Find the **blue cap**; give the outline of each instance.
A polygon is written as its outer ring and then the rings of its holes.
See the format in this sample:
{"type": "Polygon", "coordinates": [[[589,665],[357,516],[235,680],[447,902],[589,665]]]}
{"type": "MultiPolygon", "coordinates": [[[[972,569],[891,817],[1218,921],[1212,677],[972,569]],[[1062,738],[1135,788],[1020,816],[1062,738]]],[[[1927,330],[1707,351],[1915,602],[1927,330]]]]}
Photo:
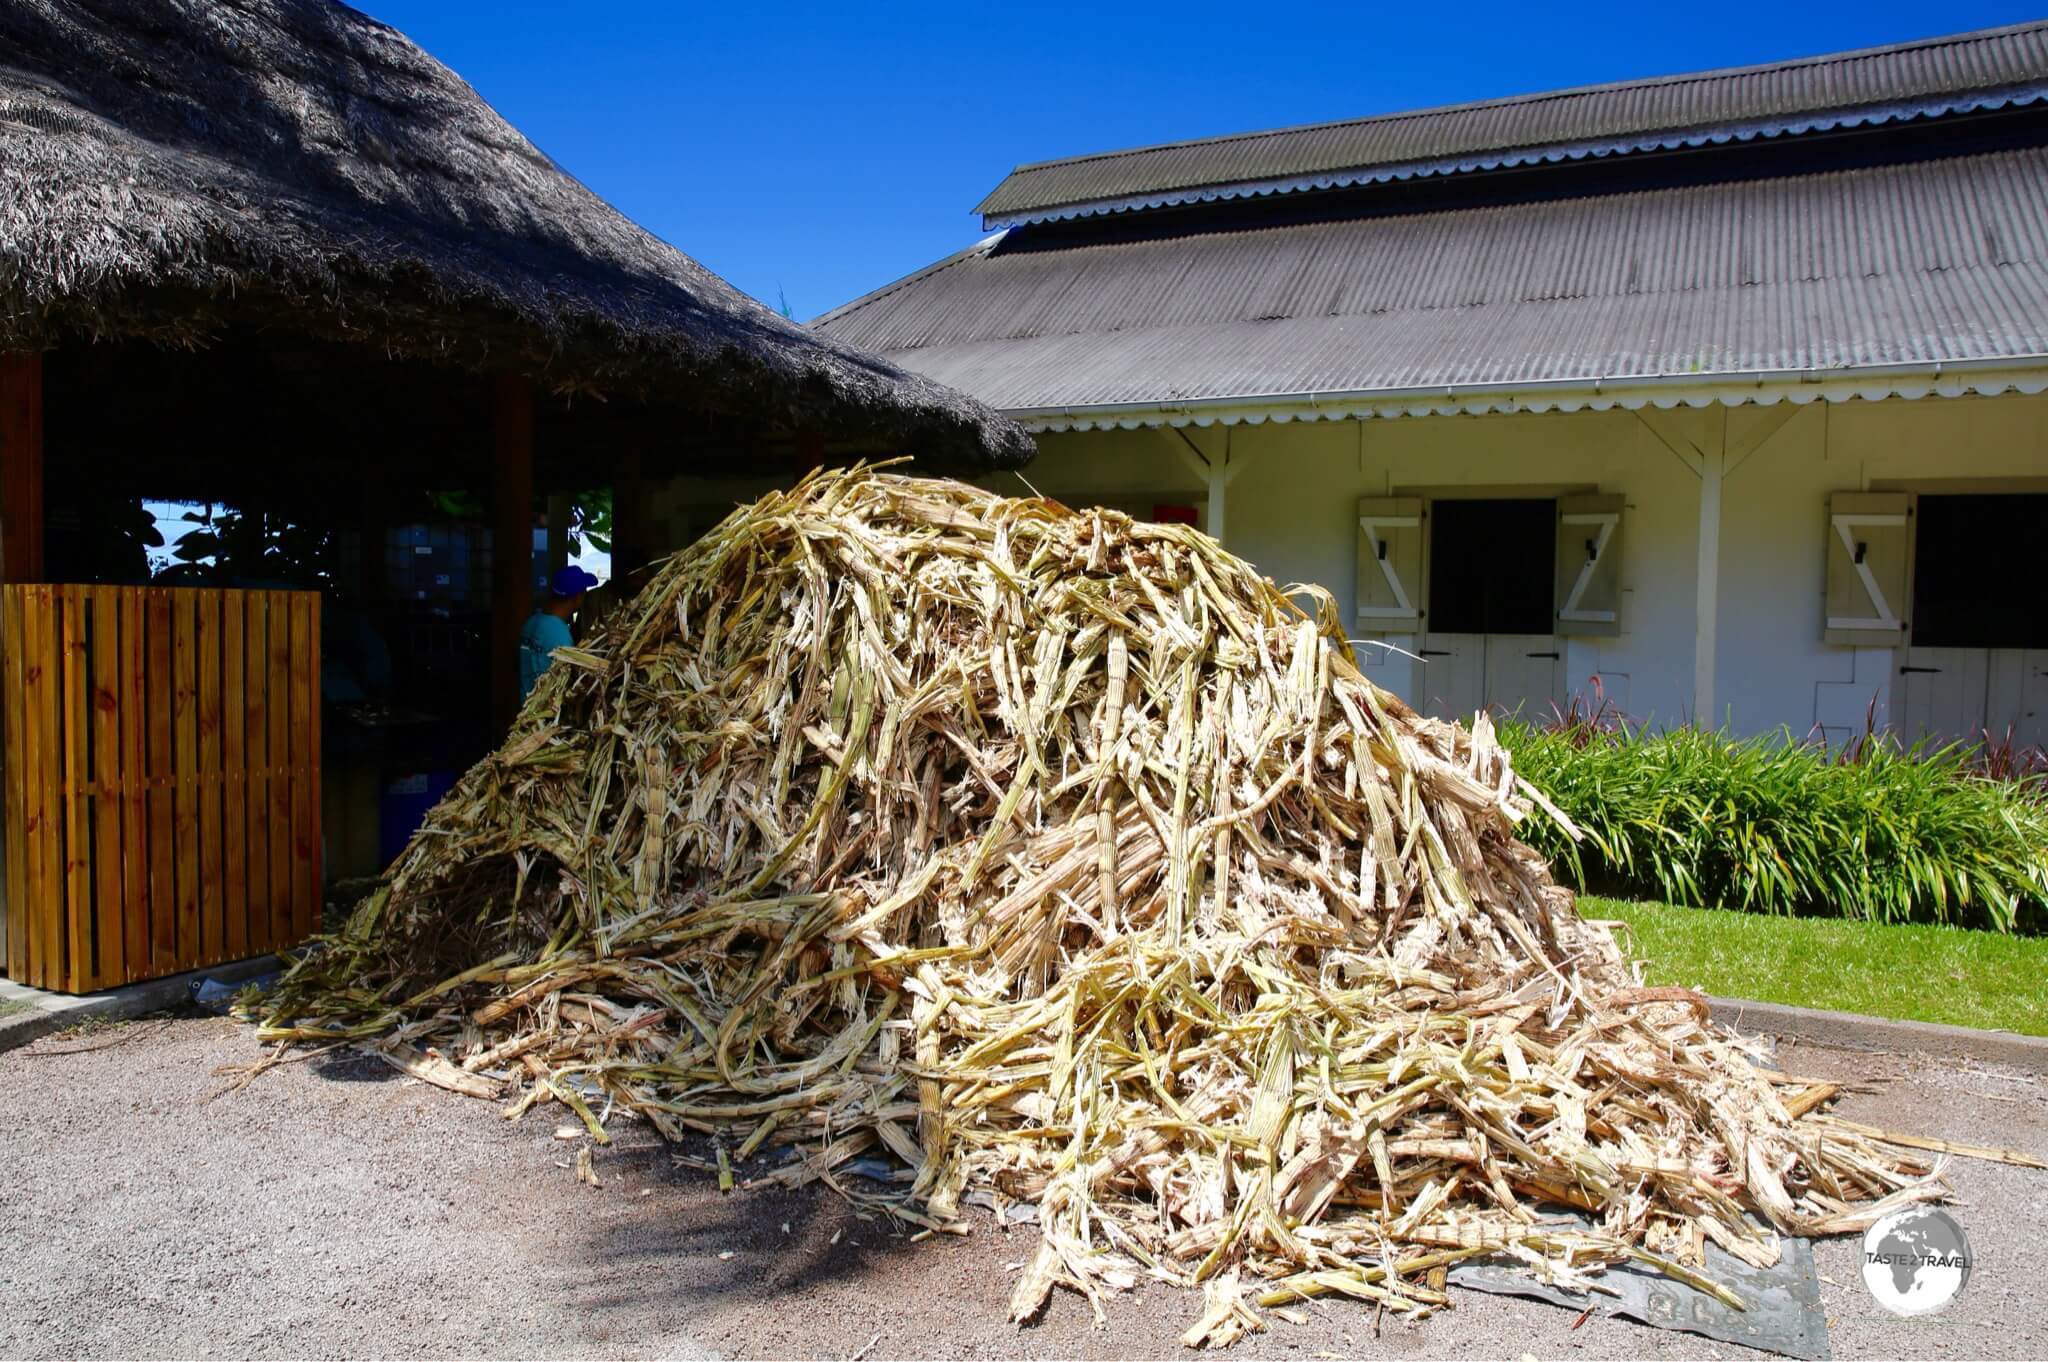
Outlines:
{"type": "Polygon", "coordinates": [[[556,598],[566,600],[584,593],[600,585],[598,577],[571,563],[558,570],[551,579],[551,591],[556,598]]]}

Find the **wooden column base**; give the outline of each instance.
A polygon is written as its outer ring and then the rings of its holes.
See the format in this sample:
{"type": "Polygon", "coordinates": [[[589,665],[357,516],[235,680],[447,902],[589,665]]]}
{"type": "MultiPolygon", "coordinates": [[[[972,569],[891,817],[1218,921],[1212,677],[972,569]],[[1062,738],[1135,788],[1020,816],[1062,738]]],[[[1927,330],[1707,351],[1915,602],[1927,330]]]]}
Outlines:
{"type": "Polygon", "coordinates": [[[44,579],[43,404],[43,356],[36,352],[0,352],[0,579],[9,582],[38,582],[44,579]]]}

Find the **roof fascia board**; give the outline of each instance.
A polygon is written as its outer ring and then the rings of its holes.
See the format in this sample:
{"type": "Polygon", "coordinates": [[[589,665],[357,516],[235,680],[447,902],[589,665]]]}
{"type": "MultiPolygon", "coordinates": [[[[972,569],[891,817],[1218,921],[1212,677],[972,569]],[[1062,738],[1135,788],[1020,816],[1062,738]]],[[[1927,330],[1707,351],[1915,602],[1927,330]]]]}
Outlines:
{"type": "Polygon", "coordinates": [[[1585,160],[1811,134],[1910,120],[2022,107],[2048,98],[2048,82],[2034,82],[1962,95],[1947,95],[1848,109],[1828,109],[1707,128],[1657,131],[1628,137],[1499,150],[1409,162],[1179,188],[984,216],[984,230],[1006,229],[1033,224],[1202,203],[1585,160]]]}
{"type": "Polygon", "coordinates": [[[2048,353],[1982,360],[1875,365],[1825,370],[1801,369],[1542,381],[1513,385],[1478,384],[1311,393],[1242,395],[1152,403],[1114,403],[1078,406],[1004,409],[1004,413],[1032,433],[1096,430],[1302,422],[1418,416],[1687,407],[1874,400],[2048,392],[2048,353]]]}

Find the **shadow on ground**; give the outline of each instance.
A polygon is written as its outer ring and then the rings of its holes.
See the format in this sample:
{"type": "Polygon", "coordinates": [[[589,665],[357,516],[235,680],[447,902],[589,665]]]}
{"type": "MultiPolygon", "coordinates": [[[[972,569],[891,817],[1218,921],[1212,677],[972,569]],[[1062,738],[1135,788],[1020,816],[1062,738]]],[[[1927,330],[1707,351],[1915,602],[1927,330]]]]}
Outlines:
{"type": "MultiPolygon", "coordinates": [[[[680,1148],[664,1145],[643,1130],[633,1130],[595,1154],[594,1168],[604,1184],[594,1196],[618,1186],[617,1208],[592,1220],[583,1234],[587,1281],[577,1300],[584,1309],[637,1311],[652,1303],[676,1307],[729,1302],[737,1296],[771,1297],[861,1280],[889,1258],[945,1251],[945,1243],[911,1243],[913,1230],[879,1212],[862,1210],[819,1184],[793,1191],[777,1187],[743,1187],[721,1195],[715,1174],[679,1161],[683,1158],[713,1159],[710,1145],[693,1142],[680,1148]]],[[[774,1171],[780,1159],[759,1158],[736,1170],[739,1184],[774,1171]]]]}

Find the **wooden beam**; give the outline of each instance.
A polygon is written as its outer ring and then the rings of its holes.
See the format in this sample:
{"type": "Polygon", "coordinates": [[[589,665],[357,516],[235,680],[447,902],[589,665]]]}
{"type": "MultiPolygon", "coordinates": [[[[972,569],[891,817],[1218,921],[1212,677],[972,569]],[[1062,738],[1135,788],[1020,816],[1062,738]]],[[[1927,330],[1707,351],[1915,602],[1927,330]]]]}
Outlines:
{"type": "Polygon", "coordinates": [[[1696,476],[1703,477],[1706,454],[1703,445],[1686,433],[1682,425],[1670,414],[1651,407],[1645,407],[1634,411],[1637,419],[1668,451],[1696,476]]]}
{"type": "Polygon", "coordinates": [[[490,655],[491,692],[494,718],[500,727],[508,726],[518,710],[518,641],[531,605],[532,512],[534,483],[535,405],[532,385],[524,377],[506,375],[496,381],[494,392],[492,625],[490,655]]]}
{"type": "MultiPolygon", "coordinates": [[[[1697,509],[1694,684],[1691,721],[1699,727],[1712,729],[1718,725],[1716,686],[1718,663],[1718,597],[1723,510],[1723,486],[1729,469],[1728,407],[1716,403],[1697,421],[1698,437],[1687,428],[1694,423],[1648,406],[1635,412],[1640,423],[1701,481],[1697,509]]],[[[1744,458],[1772,434],[1790,417],[1775,417],[1760,426],[1758,440],[1744,452],[1744,458]]]]}
{"type": "Polygon", "coordinates": [[[1716,709],[1719,562],[1722,531],[1723,486],[1727,460],[1727,406],[1716,404],[1707,421],[1705,445],[1696,447],[1701,459],[1697,538],[1694,724],[1704,729],[1714,729],[1720,722],[1716,709]]]}
{"type": "Polygon", "coordinates": [[[1224,541],[1226,527],[1227,489],[1244,466],[1245,458],[1232,454],[1229,428],[1224,429],[1224,446],[1220,455],[1212,455],[1203,449],[1183,430],[1177,427],[1166,427],[1180,442],[1173,447],[1183,463],[1206,490],[1206,532],[1220,543],[1224,541]]]}
{"type": "Polygon", "coordinates": [[[1724,458],[1724,475],[1731,475],[1746,461],[1766,444],[1804,408],[1788,401],[1762,410],[1762,414],[1740,439],[1727,443],[1724,458]]]}
{"type": "Polygon", "coordinates": [[[43,362],[40,352],[0,352],[0,582],[40,582],[44,576],[44,521],[43,362]]]}

